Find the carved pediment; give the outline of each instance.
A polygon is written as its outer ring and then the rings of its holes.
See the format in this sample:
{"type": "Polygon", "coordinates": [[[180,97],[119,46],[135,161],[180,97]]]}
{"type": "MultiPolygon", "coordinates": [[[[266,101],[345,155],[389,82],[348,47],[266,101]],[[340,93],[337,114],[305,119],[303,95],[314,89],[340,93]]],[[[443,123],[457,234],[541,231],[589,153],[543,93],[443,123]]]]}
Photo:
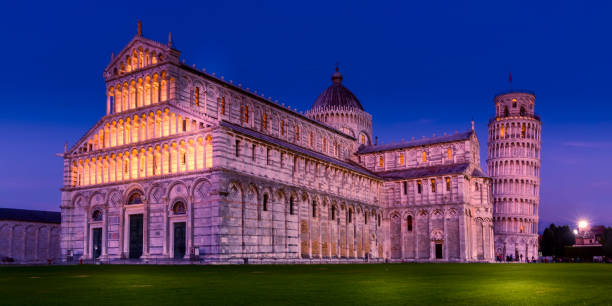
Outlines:
{"type": "Polygon", "coordinates": [[[116,56],[112,56],[110,62],[104,71],[104,78],[107,80],[122,76],[130,73],[169,61],[178,63],[178,59],[180,55],[179,51],[171,48],[171,46],[148,39],[140,35],[136,35],[116,56]]]}

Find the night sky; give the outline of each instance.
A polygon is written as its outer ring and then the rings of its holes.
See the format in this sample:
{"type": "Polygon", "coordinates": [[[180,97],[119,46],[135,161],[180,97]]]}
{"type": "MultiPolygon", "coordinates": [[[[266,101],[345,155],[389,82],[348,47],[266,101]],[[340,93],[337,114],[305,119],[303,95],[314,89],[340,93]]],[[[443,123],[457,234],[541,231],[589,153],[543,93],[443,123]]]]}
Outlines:
{"type": "Polygon", "coordinates": [[[612,156],[612,97],[612,34],[611,1],[486,1],[461,4],[456,1],[375,2],[356,5],[354,1],[339,3],[307,1],[251,2],[196,1],[184,4],[173,1],[74,2],[56,1],[39,3],[11,1],[3,3],[0,15],[2,72],[0,76],[0,129],[5,140],[0,155],[0,207],[59,210],[63,160],[54,154],[62,152],[65,141],[71,146],[105,114],[105,88],[102,73],[113,51],[117,55],[136,33],[136,20],[143,20],[143,36],[165,43],[171,30],[174,44],[188,64],[215,73],[301,110],[308,110],[319,93],[331,84],[330,77],[339,61],[345,84],[373,117],[374,134],[382,141],[388,142],[468,129],[474,117],[482,149],[483,170],[486,158],[488,118],[494,114],[493,96],[509,89],[508,73],[512,72],[514,88],[525,88],[537,92],[535,111],[542,117],[543,129],[540,228],[550,223],[573,224],[582,217],[596,224],[612,225],[612,156]]]}

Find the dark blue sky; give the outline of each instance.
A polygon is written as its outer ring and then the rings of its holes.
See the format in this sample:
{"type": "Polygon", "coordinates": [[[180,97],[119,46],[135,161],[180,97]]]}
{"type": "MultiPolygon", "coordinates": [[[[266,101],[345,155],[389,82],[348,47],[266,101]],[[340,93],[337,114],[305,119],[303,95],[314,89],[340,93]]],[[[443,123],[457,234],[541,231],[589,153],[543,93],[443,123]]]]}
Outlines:
{"type": "Polygon", "coordinates": [[[136,20],[142,20],[144,36],[166,43],[169,30],[186,61],[263,93],[301,110],[308,109],[318,94],[328,86],[335,64],[339,60],[345,86],[353,91],[373,118],[374,134],[385,142],[467,129],[474,117],[482,149],[482,158],[486,160],[487,120],[493,113],[493,95],[508,88],[508,71],[512,72],[515,88],[529,88],[537,93],[536,110],[543,120],[541,225],[551,223],[574,223],[579,218],[588,218],[591,222],[612,225],[612,202],[610,198],[612,167],[612,99],[610,93],[612,78],[611,2],[601,1],[491,1],[456,3],[461,1],[369,2],[296,2],[292,1],[224,2],[219,1],[184,3],[173,1],[75,2],[59,1],[38,3],[3,3],[0,15],[2,72],[0,76],[0,100],[3,106],[0,122],[5,144],[0,152],[0,207],[59,210],[62,160],[54,154],[63,151],[64,141],[73,144],[105,113],[103,72],[112,52],[118,53],[136,32],[136,20]]]}

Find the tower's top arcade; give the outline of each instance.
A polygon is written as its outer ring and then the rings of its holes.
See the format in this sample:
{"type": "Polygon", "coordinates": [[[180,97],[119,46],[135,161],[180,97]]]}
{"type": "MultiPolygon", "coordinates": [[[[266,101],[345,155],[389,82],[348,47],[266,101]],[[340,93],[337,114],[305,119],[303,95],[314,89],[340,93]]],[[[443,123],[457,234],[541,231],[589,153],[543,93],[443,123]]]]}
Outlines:
{"type": "Polygon", "coordinates": [[[137,30],[136,34],[122,51],[115,55],[111,55],[111,60],[104,72],[104,77],[106,81],[127,75],[145,68],[171,62],[177,64],[179,63],[180,52],[172,47],[172,39],[170,33],[167,44],[160,43],[144,37],[142,34],[142,23],[138,20],[137,30]]]}
{"type": "Polygon", "coordinates": [[[534,93],[524,90],[526,91],[512,91],[499,94],[494,99],[496,110],[496,117],[523,116],[533,117],[535,115],[534,110],[535,101],[536,97],[534,93]]]}

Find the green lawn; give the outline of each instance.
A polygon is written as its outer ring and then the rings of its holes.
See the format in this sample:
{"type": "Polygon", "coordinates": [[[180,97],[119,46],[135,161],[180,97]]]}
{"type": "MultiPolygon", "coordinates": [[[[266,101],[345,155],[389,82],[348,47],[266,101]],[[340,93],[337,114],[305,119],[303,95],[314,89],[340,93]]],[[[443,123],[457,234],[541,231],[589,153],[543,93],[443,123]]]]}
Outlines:
{"type": "Polygon", "coordinates": [[[82,266],[0,267],[0,305],[32,304],[57,305],[135,304],[152,305],[187,304],[415,304],[612,304],[612,265],[599,264],[373,264],[369,265],[306,265],[224,266],[126,266],[118,265],[82,266]]]}

